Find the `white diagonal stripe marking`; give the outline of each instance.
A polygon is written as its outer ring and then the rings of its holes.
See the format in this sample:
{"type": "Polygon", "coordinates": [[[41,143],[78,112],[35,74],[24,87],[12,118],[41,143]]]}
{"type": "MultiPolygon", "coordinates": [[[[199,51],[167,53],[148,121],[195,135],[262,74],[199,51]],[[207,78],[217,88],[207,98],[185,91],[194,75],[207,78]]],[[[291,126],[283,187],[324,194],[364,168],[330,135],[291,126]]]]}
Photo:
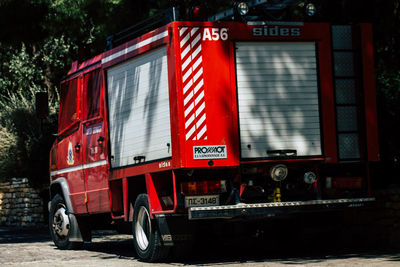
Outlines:
{"type": "Polygon", "coordinates": [[[199,54],[201,50],[201,45],[199,45],[192,54],[192,58],[194,58],[198,55],[196,54],[199,54]]]}
{"type": "Polygon", "coordinates": [[[185,111],[185,119],[189,113],[190,115],[190,113],[194,108],[194,103],[192,103],[185,111]]]}
{"type": "Polygon", "coordinates": [[[197,118],[199,114],[203,111],[205,107],[205,104],[204,101],[196,111],[196,116],[197,118]]]}
{"type": "Polygon", "coordinates": [[[191,36],[193,36],[199,29],[199,27],[194,27],[191,31],[191,36]]]}
{"type": "Polygon", "coordinates": [[[194,81],[190,80],[183,89],[183,93],[185,94],[190,87],[191,89],[192,84],[193,86],[193,82],[194,81]]]}
{"type": "Polygon", "coordinates": [[[195,100],[195,105],[196,105],[203,100],[204,96],[204,91],[202,91],[197,97],[195,100]]]}
{"type": "Polygon", "coordinates": [[[193,79],[194,82],[200,77],[203,72],[203,70],[201,67],[194,76],[193,79]]]}
{"type": "MultiPolygon", "coordinates": [[[[187,141],[189,137],[193,134],[195,130],[195,126],[194,125],[186,135],[186,139],[187,141]]],[[[192,139],[195,140],[195,139],[196,138],[192,139]]]]}
{"type": "Polygon", "coordinates": [[[198,34],[195,38],[191,43],[191,46],[194,47],[201,39],[201,34],[198,34]]]}
{"type": "Polygon", "coordinates": [[[180,30],[180,36],[182,36],[182,34],[189,28],[187,27],[182,27],[180,30]]]}
{"type": "Polygon", "coordinates": [[[188,58],[184,63],[182,66],[182,71],[186,69],[186,68],[189,64],[191,61],[191,57],[188,57],[188,58]]]}
{"type": "Polygon", "coordinates": [[[189,39],[190,37],[190,36],[188,33],[184,38],[181,39],[180,45],[181,49],[189,39]]]}
{"type": "Polygon", "coordinates": [[[197,121],[196,126],[198,128],[200,128],[198,127],[202,125],[201,124],[205,121],[206,117],[206,114],[202,114],[204,115],[197,121]]]}
{"type": "Polygon", "coordinates": [[[182,65],[182,83],[187,82],[183,89],[183,94],[187,96],[184,99],[184,105],[186,108],[184,112],[185,120],[185,129],[188,130],[186,134],[186,140],[190,139],[195,140],[203,137],[207,138],[206,134],[207,128],[205,124],[200,131],[199,126],[203,125],[206,120],[205,107],[205,101],[204,103],[205,94],[204,90],[200,91],[204,86],[204,82],[202,78],[203,70],[201,66],[202,62],[201,49],[201,33],[198,26],[191,29],[189,27],[185,27],[180,29],[181,43],[180,41],[181,53],[181,60],[187,58],[182,65]],[[201,118],[189,129],[188,129],[196,119],[197,116],[201,118]],[[194,97],[200,90],[199,95],[194,99],[194,97]],[[195,38],[188,44],[192,37],[195,38]],[[190,89],[194,90],[187,94],[190,89]],[[193,88],[195,82],[198,84],[193,88]],[[193,78],[189,77],[194,74],[193,78]],[[193,110],[195,114],[192,114],[193,110]]]}
{"type": "Polygon", "coordinates": [[[184,100],[184,105],[186,106],[187,103],[192,99],[194,95],[193,91],[191,92],[190,92],[184,100]]]}
{"type": "Polygon", "coordinates": [[[187,78],[191,75],[192,71],[192,70],[190,67],[184,75],[183,78],[183,82],[185,82],[187,78]]]}
{"type": "Polygon", "coordinates": [[[197,139],[200,139],[205,133],[207,129],[206,125],[204,125],[204,126],[201,130],[197,135],[197,139]]]}
{"type": "Polygon", "coordinates": [[[190,50],[190,46],[187,46],[183,52],[181,54],[181,59],[183,59],[190,50]]]}
{"type": "Polygon", "coordinates": [[[197,93],[198,90],[201,89],[204,83],[203,80],[200,80],[200,81],[196,86],[194,89],[194,93],[197,93]]]}
{"type": "Polygon", "coordinates": [[[202,56],[200,56],[198,60],[193,64],[193,68],[194,70],[201,64],[202,60],[202,56]]]}
{"type": "Polygon", "coordinates": [[[193,113],[192,116],[186,121],[185,126],[185,130],[189,125],[190,127],[190,124],[194,121],[195,117],[195,116],[193,113]]]}

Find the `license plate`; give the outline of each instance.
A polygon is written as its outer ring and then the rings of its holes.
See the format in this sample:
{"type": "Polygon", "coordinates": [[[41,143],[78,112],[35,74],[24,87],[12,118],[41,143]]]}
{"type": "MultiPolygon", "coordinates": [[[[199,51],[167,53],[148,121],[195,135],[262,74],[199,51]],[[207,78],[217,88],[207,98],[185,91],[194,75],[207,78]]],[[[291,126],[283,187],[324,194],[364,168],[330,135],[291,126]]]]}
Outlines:
{"type": "Polygon", "coordinates": [[[190,207],[209,206],[215,206],[219,205],[219,195],[207,195],[205,196],[186,196],[185,199],[185,207],[190,207]]]}

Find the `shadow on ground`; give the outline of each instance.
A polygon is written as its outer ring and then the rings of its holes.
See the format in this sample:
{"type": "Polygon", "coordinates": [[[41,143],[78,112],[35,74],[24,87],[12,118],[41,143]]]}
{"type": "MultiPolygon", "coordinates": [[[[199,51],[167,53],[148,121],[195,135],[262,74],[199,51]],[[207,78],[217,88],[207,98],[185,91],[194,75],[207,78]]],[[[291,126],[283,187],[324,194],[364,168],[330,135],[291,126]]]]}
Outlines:
{"type": "Polygon", "coordinates": [[[45,242],[51,240],[50,235],[48,231],[47,226],[43,225],[38,225],[40,226],[27,228],[25,227],[0,227],[0,244],[21,243],[28,243],[45,242]]]}
{"type": "MultiPolygon", "coordinates": [[[[293,236],[284,234],[280,235],[275,234],[268,237],[262,236],[221,237],[220,235],[211,235],[201,238],[197,241],[189,255],[185,255],[184,259],[178,258],[169,259],[167,262],[171,264],[198,265],[224,265],[232,263],[259,262],[277,262],[287,264],[301,264],[320,263],[334,259],[341,259],[356,258],[365,259],[384,258],[388,261],[399,262],[400,267],[400,251],[387,247],[382,248],[377,244],[365,243],[365,238],[357,239],[353,235],[349,235],[346,230],[339,234],[335,231],[324,231],[321,232],[305,233],[293,236]]],[[[126,239],[114,240],[111,235],[109,241],[96,242],[85,244],[84,249],[95,252],[100,252],[99,257],[106,259],[112,258],[137,259],[131,239],[127,235],[126,239]]]]}
{"type": "MultiPolygon", "coordinates": [[[[249,224],[254,233],[229,234],[235,231],[231,228],[223,225],[218,227],[205,227],[197,237],[196,242],[190,252],[182,258],[172,258],[167,262],[188,265],[215,265],[245,262],[279,262],[287,264],[300,264],[324,262],[331,259],[363,258],[362,259],[384,258],[389,261],[395,261],[400,263],[400,250],[383,245],[378,242],[368,233],[368,229],[359,226],[343,225],[339,226],[321,227],[310,225],[306,227],[300,223],[291,222],[280,225],[275,225],[273,229],[265,230],[256,229],[256,225],[249,224]],[[223,227],[225,231],[220,231],[219,227],[223,227]]],[[[113,258],[137,259],[130,236],[126,236],[122,239],[115,239],[108,231],[101,242],[86,243],[84,249],[103,253],[100,257],[113,258]]],[[[95,232],[94,240],[100,237],[101,232],[95,232]]]]}
{"type": "MultiPolygon", "coordinates": [[[[391,247],[381,242],[377,242],[376,233],[372,233],[370,227],[364,225],[340,224],[336,222],[331,225],[321,225],[321,221],[305,220],[285,220],[277,221],[272,224],[246,223],[245,227],[238,230],[236,224],[214,224],[204,225],[203,229],[199,229],[196,241],[190,253],[183,255],[185,259],[176,258],[168,260],[170,264],[199,265],[219,265],[244,262],[278,262],[286,264],[304,264],[324,262],[331,259],[338,259],[357,258],[364,259],[383,258],[387,261],[400,262],[400,250],[391,247]]],[[[113,259],[117,258],[137,260],[137,258],[130,235],[114,235],[114,231],[109,230],[105,231],[93,231],[93,243],[85,243],[83,249],[89,252],[98,252],[97,258],[105,259],[113,259]]],[[[52,247],[50,236],[46,227],[33,228],[35,229],[15,228],[0,228],[0,244],[13,243],[24,243],[45,242],[52,247]]]]}

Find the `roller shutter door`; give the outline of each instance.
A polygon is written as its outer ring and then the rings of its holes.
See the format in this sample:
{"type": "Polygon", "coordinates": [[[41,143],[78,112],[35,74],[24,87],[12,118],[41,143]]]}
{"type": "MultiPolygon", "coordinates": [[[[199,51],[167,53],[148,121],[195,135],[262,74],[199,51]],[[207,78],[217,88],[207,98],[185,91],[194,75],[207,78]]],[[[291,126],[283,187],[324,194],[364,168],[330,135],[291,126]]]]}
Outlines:
{"type": "Polygon", "coordinates": [[[108,97],[110,137],[112,161],[111,162],[113,167],[121,167],[169,157],[171,156],[171,148],[170,117],[168,86],[167,63],[166,48],[163,47],[111,68],[107,72],[107,89],[108,97]]]}
{"type": "Polygon", "coordinates": [[[315,42],[293,43],[276,42],[256,43],[238,42],[236,46],[236,71],[239,117],[241,158],[264,158],[280,156],[317,156],[322,154],[321,144],[320,121],[316,52],[315,42]]]}

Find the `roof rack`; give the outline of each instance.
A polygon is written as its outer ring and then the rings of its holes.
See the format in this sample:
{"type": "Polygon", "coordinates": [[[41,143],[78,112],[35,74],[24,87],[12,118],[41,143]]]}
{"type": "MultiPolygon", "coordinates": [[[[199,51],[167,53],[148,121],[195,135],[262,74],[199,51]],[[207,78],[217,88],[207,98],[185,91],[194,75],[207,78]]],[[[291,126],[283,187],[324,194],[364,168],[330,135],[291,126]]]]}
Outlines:
{"type": "MultiPolygon", "coordinates": [[[[269,11],[280,11],[292,5],[295,5],[302,1],[299,0],[251,0],[247,2],[249,8],[253,8],[262,5],[264,10],[268,12],[269,11]]],[[[228,20],[235,16],[235,7],[234,7],[221,12],[216,14],[212,16],[208,17],[208,21],[212,21],[212,22],[228,20]]]]}
{"type": "MultiPolygon", "coordinates": [[[[169,8],[154,15],[131,26],[115,34],[108,36],[106,46],[106,51],[112,49],[114,47],[143,34],[173,21],[180,20],[178,8],[174,6],[169,8]]],[[[282,10],[286,8],[291,5],[297,4],[301,0],[249,0],[248,4],[250,8],[253,8],[260,5],[263,5],[266,11],[282,10]]],[[[208,21],[220,21],[232,18],[235,12],[235,8],[231,8],[224,11],[214,15],[208,18],[208,21]]]]}
{"type": "Polygon", "coordinates": [[[173,21],[177,21],[179,18],[179,13],[177,7],[171,7],[150,17],[135,24],[115,34],[108,36],[106,40],[107,41],[106,46],[106,51],[111,49],[119,45],[140,35],[157,28],[166,24],[173,21]]]}

